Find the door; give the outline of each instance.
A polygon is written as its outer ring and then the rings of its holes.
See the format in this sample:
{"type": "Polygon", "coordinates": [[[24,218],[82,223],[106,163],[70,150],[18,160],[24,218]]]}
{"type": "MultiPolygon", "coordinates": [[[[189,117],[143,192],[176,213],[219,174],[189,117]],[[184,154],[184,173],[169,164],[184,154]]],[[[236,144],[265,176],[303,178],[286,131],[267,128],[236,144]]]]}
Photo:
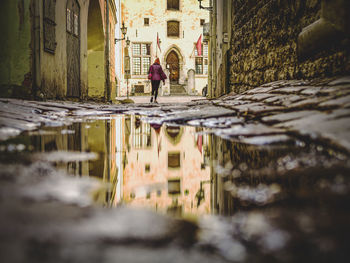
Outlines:
{"type": "Polygon", "coordinates": [[[66,32],[67,50],[66,48],[67,56],[67,97],[80,97],[80,9],[79,5],[76,0],[67,0],[66,19],[66,32]]]}
{"type": "Polygon", "coordinates": [[[169,78],[172,83],[178,83],[179,79],[179,58],[176,52],[175,51],[171,51],[167,57],[166,61],[167,65],[167,69],[168,68],[170,73],[169,78]]]}

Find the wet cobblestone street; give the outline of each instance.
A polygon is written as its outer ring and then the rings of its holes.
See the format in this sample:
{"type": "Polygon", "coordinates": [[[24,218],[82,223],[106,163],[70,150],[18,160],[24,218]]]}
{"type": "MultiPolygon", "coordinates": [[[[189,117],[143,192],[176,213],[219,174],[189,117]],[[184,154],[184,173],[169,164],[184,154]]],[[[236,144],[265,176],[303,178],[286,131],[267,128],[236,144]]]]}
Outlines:
{"type": "Polygon", "coordinates": [[[350,77],[319,81],[281,81],[270,83],[237,95],[232,94],[215,100],[198,99],[183,103],[161,103],[111,104],[85,103],[62,101],[27,101],[0,98],[0,253],[5,262],[279,262],[348,262],[350,184],[350,77]]]}

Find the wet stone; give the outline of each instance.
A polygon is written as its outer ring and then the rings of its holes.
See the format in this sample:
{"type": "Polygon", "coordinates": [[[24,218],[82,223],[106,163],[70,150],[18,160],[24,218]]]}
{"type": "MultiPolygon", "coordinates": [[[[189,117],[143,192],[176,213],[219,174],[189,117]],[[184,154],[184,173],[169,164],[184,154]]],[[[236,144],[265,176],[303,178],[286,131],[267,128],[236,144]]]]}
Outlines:
{"type": "Polygon", "coordinates": [[[269,94],[265,94],[259,93],[261,94],[256,94],[252,96],[251,95],[251,100],[260,102],[261,101],[262,101],[273,96],[274,95],[269,94]]]}
{"type": "Polygon", "coordinates": [[[333,81],[328,84],[330,85],[337,85],[346,84],[350,84],[350,76],[346,76],[341,78],[340,78],[333,81]]]}
{"type": "Polygon", "coordinates": [[[294,140],[292,138],[284,134],[280,134],[280,135],[258,136],[244,138],[240,138],[239,141],[245,143],[245,144],[258,145],[264,145],[279,144],[291,142],[294,140]]]}
{"type": "Polygon", "coordinates": [[[262,121],[270,123],[269,122],[275,123],[273,122],[284,122],[302,118],[318,113],[317,111],[296,111],[294,112],[283,113],[267,116],[263,117],[262,120],[262,121]]]}
{"type": "Polygon", "coordinates": [[[350,117],[335,119],[330,114],[322,113],[311,115],[303,118],[281,123],[276,125],[276,127],[283,128],[305,135],[309,136],[314,139],[319,138],[330,140],[333,144],[350,152],[350,133],[348,132],[350,129],[350,117]]]}
{"type": "Polygon", "coordinates": [[[248,124],[244,125],[236,125],[230,128],[225,129],[221,130],[215,130],[215,134],[219,136],[226,137],[250,136],[257,136],[271,134],[279,134],[284,132],[284,130],[279,128],[270,127],[262,124],[248,124]]]}
{"type": "Polygon", "coordinates": [[[349,105],[350,101],[350,95],[348,95],[348,96],[336,98],[336,99],[326,101],[319,104],[319,106],[324,107],[345,107],[345,105],[349,105]]]}
{"type": "Polygon", "coordinates": [[[309,87],[304,87],[304,91],[303,89],[300,93],[301,95],[314,96],[318,94],[322,88],[320,87],[315,87],[311,86],[309,87]]]}
{"type": "Polygon", "coordinates": [[[271,91],[272,89],[273,91],[273,87],[262,87],[264,86],[256,88],[246,91],[248,92],[245,93],[250,94],[265,93],[267,93],[271,91]]]}
{"type": "Polygon", "coordinates": [[[287,87],[276,89],[275,89],[270,93],[283,94],[298,94],[304,90],[306,88],[302,86],[293,86],[291,87],[287,87]]]}
{"type": "Polygon", "coordinates": [[[206,127],[207,128],[225,128],[229,127],[234,124],[241,124],[245,121],[244,120],[243,118],[233,117],[220,117],[218,118],[211,118],[205,119],[193,120],[186,123],[189,125],[206,127]]]}
{"type": "Polygon", "coordinates": [[[305,99],[289,104],[289,108],[293,108],[300,109],[310,108],[314,109],[318,107],[318,104],[324,101],[327,101],[328,98],[326,97],[313,97],[315,98],[305,99]]]}
{"type": "Polygon", "coordinates": [[[242,105],[232,106],[232,108],[242,113],[249,113],[260,114],[273,111],[283,110],[283,107],[277,106],[271,106],[258,102],[257,103],[253,103],[247,104],[242,105]]]}
{"type": "Polygon", "coordinates": [[[319,95],[329,95],[334,96],[334,95],[338,96],[345,95],[350,93],[350,85],[341,85],[339,86],[327,86],[322,88],[319,93],[321,94],[319,95]]]}

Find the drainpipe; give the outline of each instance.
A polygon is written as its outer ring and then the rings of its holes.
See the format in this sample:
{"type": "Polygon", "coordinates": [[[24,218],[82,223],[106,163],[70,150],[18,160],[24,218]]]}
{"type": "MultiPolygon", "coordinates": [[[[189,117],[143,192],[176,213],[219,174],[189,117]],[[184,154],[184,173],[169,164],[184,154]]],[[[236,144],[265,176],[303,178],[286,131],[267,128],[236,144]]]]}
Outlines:
{"type": "Polygon", "coordinates": [[[106,57],[106,97],[107,101],[111,101],[111,96],[110,77],[110,44],[109,25],[109,0],[106,0],[106,53],[105,51],[106,57]]]}
{"type": "Polygon", "coordinates": [[[322,0],[321,9],[321,18],[312,24],[304,28],[298,37],[298,57],[303,60],[320,51],[327,49],[336,41],[341,41],[345,38],[350,36],[350,0],[322,0]]]}
{"type": "Polygon", "coordinates": [[[213,69],[212,82],[212,88],[213,92],[212,97],[216,98],[217,97],[221,94],[217,94],[217,0],[212,0],[213,11],[213,23],[212,46],[213,58],[212,65],[213,69]]]}
{"type": "Polygon", "coordinates": [[[40,47],[40,0],[35,0],[31,3],[33,3],[33,12],[34,14],[32,27],[33,37],[33,56],[32,60],[33,82],[32,91],[34,96],[43,96],[43,94],[39,94],[41,85],[41,74],[40,47]]]}

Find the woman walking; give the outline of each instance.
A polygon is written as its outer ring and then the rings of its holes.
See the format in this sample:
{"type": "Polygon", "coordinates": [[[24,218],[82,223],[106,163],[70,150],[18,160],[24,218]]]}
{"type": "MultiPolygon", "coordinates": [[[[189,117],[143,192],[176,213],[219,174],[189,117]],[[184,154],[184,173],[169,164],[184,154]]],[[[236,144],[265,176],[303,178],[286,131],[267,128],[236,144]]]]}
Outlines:
{"type": "Polygon", "coordinates": [[[167,77],[165,73],[164,73],[160,64],[160,62],[159,58],[156,58],[154,63],[150,66],[148,73],[148,79],[152,80],[151,81],[152,89],[152,93],[151,97],[150,102],[153,102],[153,95],[154,97],[154,102],[157,103],[157,98],[160,81],[163,81],[163,86],[165,83],[165,79],[167,79],[167,77]]]}

